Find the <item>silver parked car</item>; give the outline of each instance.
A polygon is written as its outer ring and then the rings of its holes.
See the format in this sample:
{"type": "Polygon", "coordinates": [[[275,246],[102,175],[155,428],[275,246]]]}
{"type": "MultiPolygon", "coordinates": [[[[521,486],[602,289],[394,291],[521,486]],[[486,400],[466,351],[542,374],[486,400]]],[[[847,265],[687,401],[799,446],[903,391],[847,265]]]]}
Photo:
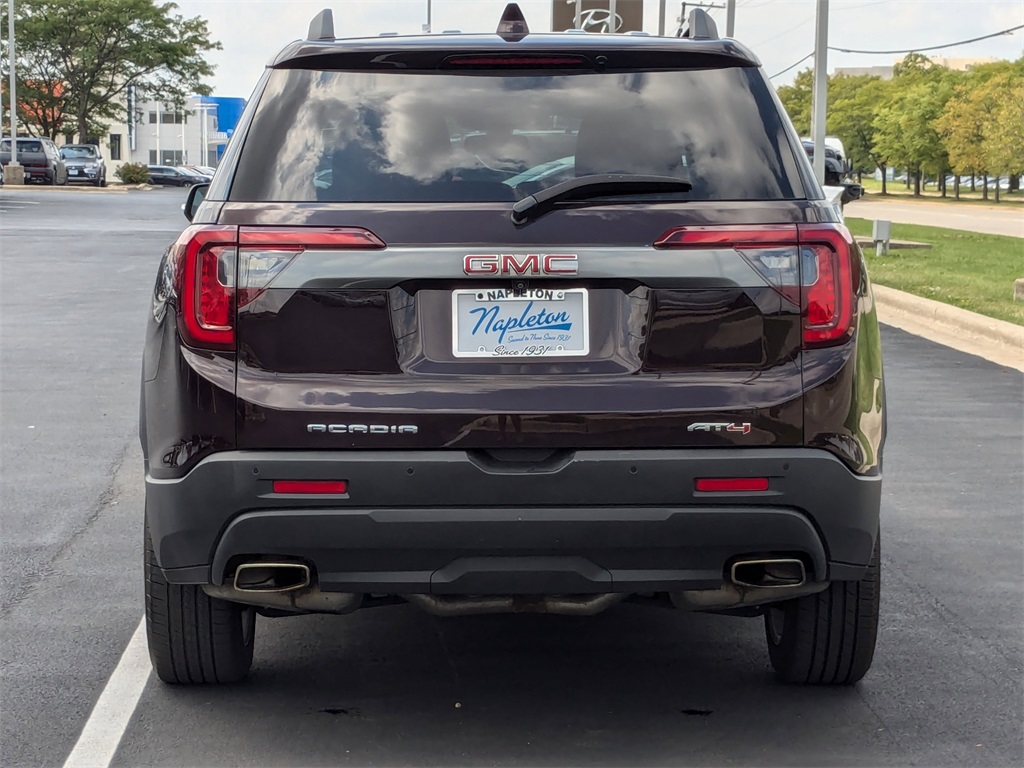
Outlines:
{"type": "Polygon", "coordinates": [[[67,169],[69,181],[89,183],[99,187],[105,187],[107,182],[105,162],[97,146],[86,144],[68,144],[60,148],[60,155],[64,159],[67,169]]]}

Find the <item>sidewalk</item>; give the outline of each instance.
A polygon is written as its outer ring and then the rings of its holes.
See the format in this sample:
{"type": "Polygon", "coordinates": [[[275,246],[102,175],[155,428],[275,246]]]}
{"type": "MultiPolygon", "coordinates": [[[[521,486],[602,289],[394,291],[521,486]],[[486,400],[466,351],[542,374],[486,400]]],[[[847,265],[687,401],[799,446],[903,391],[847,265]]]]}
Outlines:
{"type": "Polygon", "coordinates": [[[992,318],[940,302],[920,297],[884,286],[874,285],[873,290],[880,322],[964,352],[982,357],[998,364],[1024,372],[1024,326],[992,318]]]}

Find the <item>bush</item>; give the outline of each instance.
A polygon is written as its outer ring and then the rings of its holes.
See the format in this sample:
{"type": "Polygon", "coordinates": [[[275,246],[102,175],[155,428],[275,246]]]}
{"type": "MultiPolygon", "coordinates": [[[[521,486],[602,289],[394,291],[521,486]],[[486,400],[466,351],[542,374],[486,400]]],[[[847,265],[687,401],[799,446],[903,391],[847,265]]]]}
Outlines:
{"type": "Polygon", "coordinates": [[[115,176],[123,183],[128,184],[144,184],[149,182],[149,173],[146,165],[139,163],[125,163],[118,168],[115,172],[115,176]]]}

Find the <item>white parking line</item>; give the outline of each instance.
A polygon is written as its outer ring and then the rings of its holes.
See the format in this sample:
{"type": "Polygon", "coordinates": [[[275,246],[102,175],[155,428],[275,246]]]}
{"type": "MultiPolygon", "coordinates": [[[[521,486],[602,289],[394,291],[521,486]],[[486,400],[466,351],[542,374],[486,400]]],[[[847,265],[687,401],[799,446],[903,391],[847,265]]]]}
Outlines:
{"type": "Polygon", "coordinates": [[[107,768],[112,760],[151,674],[151,665],[147,648],[145,618],[143,618],[122,655],[118,664],[103,690],[91,713],[77,742],[64,764],[64,768],[107,768]]]}

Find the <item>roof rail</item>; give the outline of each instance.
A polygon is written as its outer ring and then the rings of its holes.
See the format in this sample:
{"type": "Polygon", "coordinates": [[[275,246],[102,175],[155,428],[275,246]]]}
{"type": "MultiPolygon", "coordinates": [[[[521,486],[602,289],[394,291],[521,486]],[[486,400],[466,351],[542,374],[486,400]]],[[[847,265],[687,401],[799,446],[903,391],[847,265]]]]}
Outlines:
{"type": "Polygon", "coordinates": [[[695,8],[689,14],[687,26],[680,36],[684,38],[708,40],[719,39],[719,36],[716,24],[709,14],[701,8],[695,8]]]}
{"type": "Polygon", "coordinates": [[[314,17],[309,26],[307,39],[311,41],[335,41],[335,36],[333,17],[333,12],[329,9],[324,9],[314,17]]]}

